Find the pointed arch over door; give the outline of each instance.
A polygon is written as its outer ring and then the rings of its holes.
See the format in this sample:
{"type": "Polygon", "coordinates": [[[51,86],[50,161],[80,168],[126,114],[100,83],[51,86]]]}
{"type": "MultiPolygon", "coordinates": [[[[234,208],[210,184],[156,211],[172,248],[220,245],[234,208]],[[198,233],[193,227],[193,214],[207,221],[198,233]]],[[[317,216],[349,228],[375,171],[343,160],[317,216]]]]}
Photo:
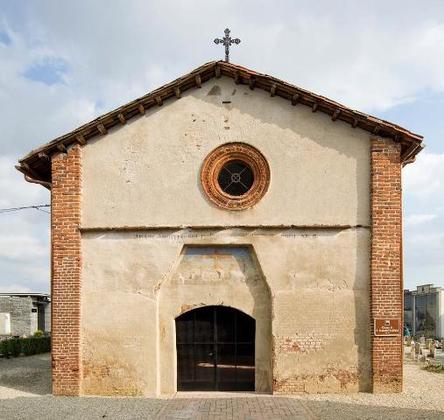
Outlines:
{"type": "Polygon", "coordinates": [[[236,309],[222,306],[207,306],[189,311],[176,318],[177,374],[177,391],[246,391],[255,389],[255,331],[256,327],[254,318],[236,309]]]}

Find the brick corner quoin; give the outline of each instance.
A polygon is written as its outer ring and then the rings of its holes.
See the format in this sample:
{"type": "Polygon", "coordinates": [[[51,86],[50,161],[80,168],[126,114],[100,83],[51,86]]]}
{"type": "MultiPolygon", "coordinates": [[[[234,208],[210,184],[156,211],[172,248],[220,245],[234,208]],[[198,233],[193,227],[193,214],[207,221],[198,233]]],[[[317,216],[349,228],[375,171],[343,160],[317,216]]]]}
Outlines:
{"type": "Polygon", "coordinates": [[[51,201],[52,212],[51,221],[52,265],[52,280],[51,284],[52,306],[52,382],[54,395],[80,395],[81,368],[80,363],[80,298],[81,276],[81,240],[79,231],[81,210],[81,149],[79,145],[75,145],[65,153],[61,153],[54,156],[51,163],[52,178],[51,201]]]}
{"type": "Polygon", "coordinates": [[[386,321],[395,320],[400,330],[395,334],[377,335],[372,321],[372,351],[373,389],[374,393],[402,392],[402,317],[403,305],[402,262],[402,202],[400,145],[389,139],[374,138],[371,142],[371,206],[372,228],[371,263],[371,305],[372,319],[386,321]]]}

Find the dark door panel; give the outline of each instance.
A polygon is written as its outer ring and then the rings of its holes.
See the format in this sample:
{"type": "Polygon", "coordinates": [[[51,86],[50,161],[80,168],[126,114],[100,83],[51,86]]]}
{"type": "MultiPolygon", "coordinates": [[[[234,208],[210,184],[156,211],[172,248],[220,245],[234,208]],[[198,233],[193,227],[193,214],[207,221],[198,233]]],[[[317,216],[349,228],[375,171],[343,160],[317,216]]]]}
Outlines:
{"type": "Polygon", "coordinates": [[[255,320],[249,316],[235,309],[221,306],[210,306],[187,312],[176,319],[177,367],[178,390],[219,390],[224,391],[247,390],[254,390],[255,372],[255,320]]]}

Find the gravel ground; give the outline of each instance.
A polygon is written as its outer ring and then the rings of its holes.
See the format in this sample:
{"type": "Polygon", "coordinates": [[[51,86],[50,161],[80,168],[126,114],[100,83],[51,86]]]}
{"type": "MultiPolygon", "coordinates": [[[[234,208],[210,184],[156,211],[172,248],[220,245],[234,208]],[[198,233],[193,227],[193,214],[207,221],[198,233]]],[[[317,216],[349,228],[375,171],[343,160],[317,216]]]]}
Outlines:
{"type": "Polygon", "coordinates": [[[404,368],[405,380],[404,392],[400,394],[378,395],[362,393],[346,395],[303,395],[288,397],[252,394],[232,393],[217,394],[213,393],[180,393],[171,398],[108,398],[88,397],[82,398],[56,397],[50,396],[50,361],[49,354],[13,359],[0,359],[0,419],[104,419],[244,419],[373,419],[444,419],[444,374],[431,373],[420,369],[419,365],[407,360],[404,368]]]}
{"type": "Polygon", "coordinates": [[[6,359],[0,357],[0,408],[1,406],[1,400],[8,398],[25,397],[47,395],[51,395],[50,360],[50,353],[32,356],[6,359]]]}
{"type": "Polygon", "coordinates": [[[431,373],[421,369],[419,364],[412,362],[406,361],[404,365],[404,391],[399,394],[379,394],[361,393],[344,395],[336,394],[326,394],[297,396],[294,398],[301,398],[305,401],[320,401],[347,404],[357,404],[365,406],[381,407],[381,406],[397,408],[397,409],[408,408],[418,410],[433,410],[441,412],[440,418],[444,420],[444,374],[431,373]]]}

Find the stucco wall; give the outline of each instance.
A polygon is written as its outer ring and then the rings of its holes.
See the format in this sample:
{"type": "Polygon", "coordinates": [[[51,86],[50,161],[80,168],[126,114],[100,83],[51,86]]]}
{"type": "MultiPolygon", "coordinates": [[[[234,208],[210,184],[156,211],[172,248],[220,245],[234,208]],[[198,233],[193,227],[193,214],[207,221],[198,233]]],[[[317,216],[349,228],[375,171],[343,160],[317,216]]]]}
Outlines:
{"type": "Polygon", "coordinates": [[[202,306],[221,305],[238,309],[254,318],[256,326],[255,349],[255,390],[259,392],[272,392],[272,342],[271,323],[272,309],[270,291],[264,277],[253,248],[244,246],[204,247],[184,246],[176,266],[165,281],[159,285],[158,305],[159,329],[159,343],[160,393],[174,393],[177,389],[176,384],[177,360],[175,348],[175,318],[185,312],[202,306]]]}
{"type": "Polygon", "coordinates": [[[174,366],[164,367],[175,360],[174,332],[174,317],[188,305],[222,304],[240,309],[256,318],[249,303],[257,301],[258,295],[247,287],[234,287],[228,278],[225,293],[207,277],[205,287],[195,288],[192,296],[183,288],[171,284],[183,269],[180,263],[184,245],[247,245],[252,247],[263,276],[263,299],[267,299],[265,284],[270,289],[272,318],[272,356],[274,388],[277,393],[289,386],[295,390],[313,392],[369,390],[371,354],[370,350],[369,275],[369,232],[367,228],[347,229],[268,229],[170,230],[130,232],[87,233],[83,235],[82,320],[82,347],[84,370],[82,392],[86,394],[120,394],[149,395],[172,392],[175,385],[174,366]]]}
{"type": "Polygon", "coordinates": [[[244,311],[267,326],[267,316],[271,316],[271,330],[255,343],[264,350],[256,368],[262,371],[256,378],[256,389],[277,392],[340,392],[369,390],[371,357],[370,340],[369,208],[370,188],[370,143],[368,134],[303,106],[292,106],[288,101],[248,87],[235,85],[231,79],[221,78],[203,84],[202,88],[189,91],[179,100],[174,99],[100,138],[89,141],[83,148],[82,215],[82,272],[81,327],[83,368],[82,393],[89,394],[148,395],[175,392],[174,318],[185,308],[206,305],[224,304],[244,311]],[[240,140],[258,148],[270,163],[271,182],[268,192],[259,203],[249,210],[234,212],[218,209],[205,198],[199,182],[200,168],[207,154],[220,144],[240,140]],[[230,272],[224,289],[201,276],[199,285],[181,285],[173,280],[187,269],[183,262],[184,247],[194,245],[217,246],[247,246],[251,251],[252,271],[260,274],[260,288],[245,287],[251,280],[248,275],[230,272]],[[267,363],[271,364],[271,377],[263,372],[267,363]],[[259,302],[263,309],[255,314],[252,308],[259,302]],[[242,284],[235,283],[239,276],[246,278],[242,284]],[[111,231],[111,227],[128,230],[111,231]]]}
{"type": "Polygon", "coordinates": [[[259,89],[252,91],[245,86],[235,85],[231,79],[221,78],[207,82],[200,88],[186,92],[182,98],[167,100],[162,107],[152,108],[143,116],[129,122],[124,127],[111,130],[105,137],[92,140],[83,149],[82,227],[132,226],[273,225],[369,225],[369,134],[339,121],[332,122],[330,117],[319,112],[314,114],[307,106],[291,106],[290,102],[279,97],[273,97],[259,89]],[[204,198],[199,181],[200,168],[207,154],[222,143],[240,141],[256,146],[268,160],[271,171],[271,185],[266,195],[254,208],[240,212],[229,212],[216,208],[204,198]]]}

